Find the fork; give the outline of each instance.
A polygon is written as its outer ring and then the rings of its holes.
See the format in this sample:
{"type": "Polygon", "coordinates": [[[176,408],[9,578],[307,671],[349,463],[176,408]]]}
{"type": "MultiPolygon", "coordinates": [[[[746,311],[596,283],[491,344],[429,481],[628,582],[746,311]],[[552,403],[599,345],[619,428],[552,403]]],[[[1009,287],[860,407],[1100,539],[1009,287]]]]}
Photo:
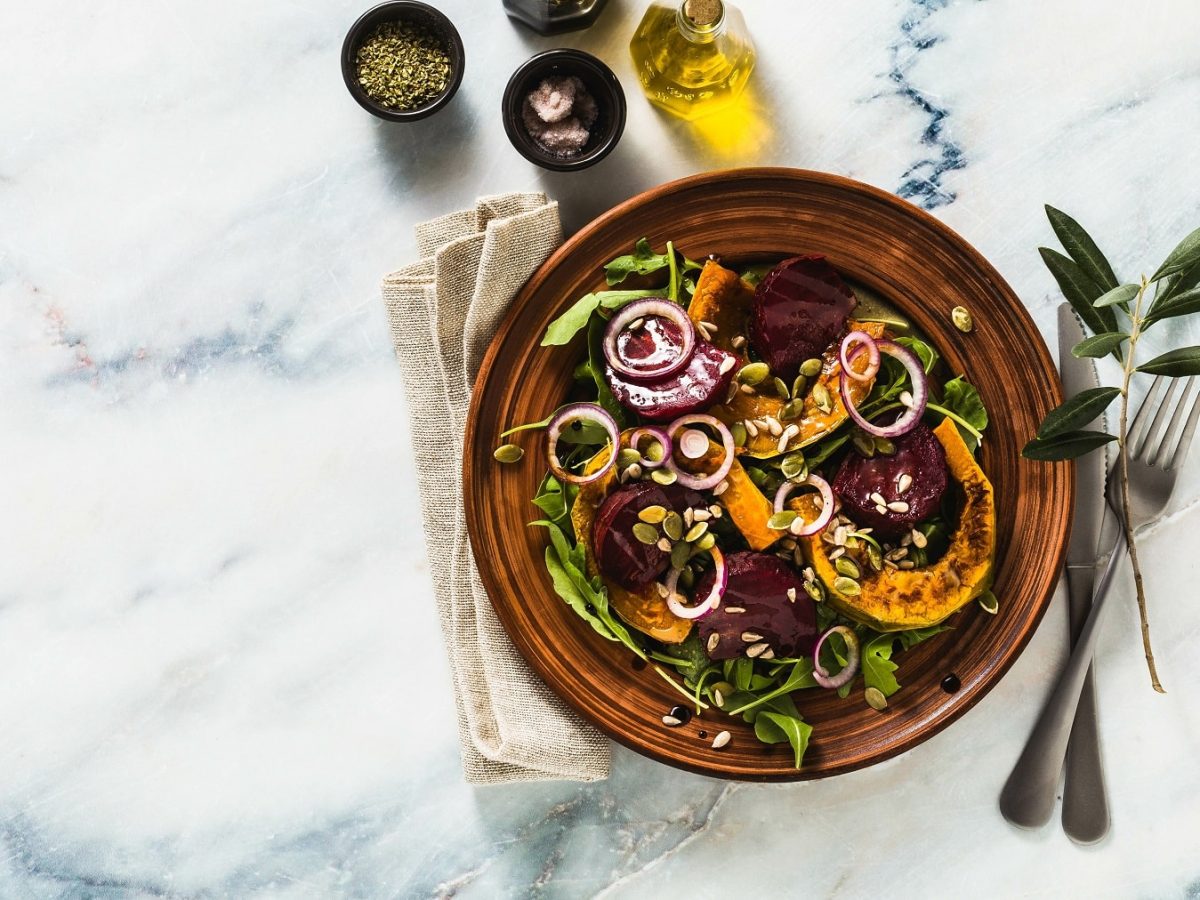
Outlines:
{"type": "MultiPolygon", "coordinates": [[[[1050,820],[1072,726],[1087,669],[1093,656],[1100,623],[1115,572],[1127,546],[1125,530],[1120,527],[1111,556],[1096,587],[1091,610],[1066,667],[1033,730],[1000,795],[1000,809],[1007,821],[1027,829],[1041,826],[1050,820]]],[[[1180,381],[1172,379],[1160,403],[1158,399],[1164,376],[1157,376],[1128,430],[1130,523],[1134,532],[1161,515],[1166,507],[1200,419],[1200,392],[1195,391],[1195,378],[1188,378],[1173,413],[1168,412],[1180,381]],[[1191,408],[1184,416],[1190,396],[1191,408]]],[[[1110,472],[1106,494],[1108,503],[1120,520],[1125,507],[1117,494],[1114,473],[1110,472]]],[[[1092,829],[1103,835],[1105,824],[1092,829]]],[[[1086,816],[1088,810],[1079,810],[1079,815],[1086,816]]]]}

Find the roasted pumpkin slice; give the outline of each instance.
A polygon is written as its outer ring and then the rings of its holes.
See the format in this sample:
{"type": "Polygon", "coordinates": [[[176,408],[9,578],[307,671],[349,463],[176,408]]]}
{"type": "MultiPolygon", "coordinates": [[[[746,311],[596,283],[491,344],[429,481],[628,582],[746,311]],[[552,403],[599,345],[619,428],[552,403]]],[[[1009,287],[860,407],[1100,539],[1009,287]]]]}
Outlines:
{"type": "MultiPolygon", "coordinates": [[[[725,480],[728,486],[718,498],[727,511],[730,519],[753,550],[764,550],[784,536],[783,532],[770,529],[767,524],[773,512],[773,502],[765,496],[751,479],[739,462],[735,459],[725,480]]],[[[710,441],[708,453],[696,460],[680,460],[680,466],[696,473],[714,471],[723,459],[724,449],[720,444],[710,441]]]]}
{"type": "MultiPolygon", "coordinates": [[[[993,488],[952,422],[947,418],[933,432],[945,450],[949,477],[962,488],[964,502],[959,522],[945,554],[936,563],[914,570],[891,570],[867,575],[860,581],[860,594],[853,596],[836,591],[833,586],[838,574],[827,555],[819,534],[801,540],[804,554],[826,587],[828,603],[844,615],[884,632],[936,625],[986,591],[992,580],[996,532],[993,488]]],[[[804,513],[802,505],[808,498],[801,498],[794,503],[804,513]]]]}
{"type": "MultiPolygon", "coordinates": [[[[637,591],[630,591],[601,576],[607,589],[611,607],[629,625],[659,641],[672,644],[682,642],[691,631],[692,623],[673,614],[653,583],[637,591]]],[[[593,525],[598,511],[608,493],[618,484],[615,466],[609,473],[593,482],[581,486],[571,512],[571,518],[577,541],[583,543],[589,575],[600,575],[592,543],[593,525]]],[[[590,461],[584,472],[591,473],[603,466],[612,451],[605,447],[590,461]]],[[[628,438],[632,431],[628,430],[621,435],[621,447],[628,447],[628,438]]]]}
{"type": "MultiPolygon", "coordinates": [[[[722,349],[739,352],[745,360],[744,350],[735,350],[732,345],[734,337],[744,338],[754,299],[754,290],[734,272],[710,260],[705,264],[689,307],[689,316],[696,323],[705,322],[717,327],[710,341],[722,349]]],[[[811,389],[804,398],[800,416],[784,424],[796,424],[800,430],[786,445],[784,452],[802,448],[827,436],[845,421],[847,414],[838,389],[841,369],[836,344],[826,350],[818,380],[828,393],[832,405],[828,414],[819,409],[811,389]]],[[[727,424],[770,416],[778,420],[786,402],[775,391],[772,383],[765,383],[754,394],[736,393],[728,403],[713,407],[710,412],[727,424]]],[[[758,436],[749,438],[743,452],[758,459],[779,455],[778,439],[764,430],[758,436]]],[[[881,323],[851,321],[846,324],[850,330],[863,330],[878,340],[884,336],[885,326],[881,323]]],[[[850,390],[856,404],[865,400],[873,385],[872,381],[853,381],[850,390]]],[[[867,366],[865,357],[854,365],[867,366]]]]}

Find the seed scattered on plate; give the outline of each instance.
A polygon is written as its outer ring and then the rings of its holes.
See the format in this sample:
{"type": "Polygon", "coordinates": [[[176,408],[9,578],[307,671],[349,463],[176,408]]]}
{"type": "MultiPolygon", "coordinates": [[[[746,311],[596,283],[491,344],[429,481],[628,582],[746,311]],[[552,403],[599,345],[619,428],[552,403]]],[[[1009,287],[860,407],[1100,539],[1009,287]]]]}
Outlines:
{"type": "Polygon", "coordinates": [[[951,314],[952,321],[956,328],[965,333],[970,333],[973,329],[973,318],[969,310],[963,306],[957,306],[952,309],[951,314]]]}
{"type": "Polygon", "coordinates": [[[878,688],[872,687],[868,687],[864,692],[864,699],[869,706],[877,711],[883,711],[887,706],[887,699],[883,693],[878,688]]]}
{"type": "Polygon", "coordinates": [[[728,731],[722,731],[716,735],[712,742],[712,749],[721,749],[730,743],[731,739],[731,733],[728,731]]]}
{"type": "Polygon", "coordinates": [[[681,720],[671,715],[664,715],[662,718],[662,723],[669,727],[677,727],[683,724],[681,720]]]}
{"type": "Polygon", "coordinates": [[[493,455],[498,462],[505,464],[512,464],[518,462],[523,458],[524,450],[519,446],[512,444],[505,444],[496,448],[493,455]]]}

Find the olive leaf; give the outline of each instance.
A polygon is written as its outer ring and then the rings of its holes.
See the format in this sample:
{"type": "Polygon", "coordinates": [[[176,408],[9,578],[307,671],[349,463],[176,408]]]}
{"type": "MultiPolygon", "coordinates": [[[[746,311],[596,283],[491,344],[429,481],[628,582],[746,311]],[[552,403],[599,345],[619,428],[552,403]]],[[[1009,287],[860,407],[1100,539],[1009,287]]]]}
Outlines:
{"type": "Polygon", "coordinates": [[[1200,261],[1200,228],[1197,228],[1181,241],[1169,255],[1152,277],[1150,281],[1157,281],[1164,277],[1184,270],[1200,261]]]}
{"type": "Polygon", "coordinates": [[[1129,339],[1129,335],[1122,332],[1105,332],[1085,339],[1073,347],[1071,351],[1072,355],[1078,358],[1101,358],[1116,350],[1118,350],[1123,342],[1129,339]]]}
{"type": "Polygon", "coordinates": [[[1057,461],[1074,459],[1117,439],[1115,435],[1092,431],[1071,431],[1048,439],[1034,438],[1022,449],[1022,455],[1028,459],[1040,461],[1057,461]]]}
{"type": "Polygon", "coordinates": [[[1111,387],[1099,387],[1086,390],[1070,398],[1047,415],[1038,430],[1037,437],[1043,440],[1074,430],[1090,422],[1101,414],[1120,393],[1119,389],[1111,387]]]}
{"type": "Polygon", "coordinates": [[[1155,375],[1164,375],[1170,377],[1188,376],[1200,374],[1200,346],[1192,346],[1174,350],[1163,354],[1138,367],[1137,371],[1155,375]]]}
{"type": "Polygon", "coordinates": [[[1136,284],[1125,284],[1109,290],[1092,302],[1094,307],[1101,308],[1116,305],[1126,306],[1138,293],[1140,286],[1136,284]]]}
{"type": "Polygon", "coordinates": [[[1156,301],[1144,321],[1142,327],[1143,331],[1152,324],[1163,319],[1172,318],[1200,311],[1200,287],[1196,287],[1170,297],[1164,301],[1156,301]]]}
{"type": "Polygon", "coordinates": [[[1094,241],[1082,226],[1074,218],[1047,204],[1045,209],[1052,228],[1069,255],[1079,266],[1088,277],[1103,289],[1114,289],[1119,283],[1109,263],[1094,241]]]}
{"type": "Polygon", "coordinates": [[[1094,334],[1118,330],[1115,313],[1109,308],[1096,308],[1092,304],[1103,292],[1102,288],[1089,278],[1073,260],[1049,248],[1041,247],[1038,252],[1058,284],[1064,296],[1094,334]]]}

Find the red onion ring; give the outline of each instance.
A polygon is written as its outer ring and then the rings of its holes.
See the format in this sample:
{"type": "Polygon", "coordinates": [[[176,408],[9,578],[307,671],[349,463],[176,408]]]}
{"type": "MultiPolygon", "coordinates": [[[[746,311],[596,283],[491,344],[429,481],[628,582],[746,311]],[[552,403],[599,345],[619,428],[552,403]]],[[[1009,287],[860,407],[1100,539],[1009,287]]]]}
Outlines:
{"type": "Polygon", "coordinates": [[[629,447],[639,453],[639,463],[643,469],[651,469],[658,468],[664,465],[672,453],[672,442],[666,431],[661,428],[648,426],[636,429],[629,437],[629,447]],[[641,453],[639,445],[642,437],[651,437],[660,444],[663,450],[663,456],[657,460],[650,459],[641,453]]]}
{"type": "Polygon", "coordinates": [[[547,458],[551,472],[559,479],[580,485],[590,483],[602,477],[615,465],[620,441],[620,435],[616,422],[610,414],[597,404],[589,403],[574,403],[566,406],[559,410],[551,420],[548,427],[547,442],[547,458]],[[589,475],[577,475],[566,470],[561,464],[557,456],[557,443],[564,428],[575,421],[592,422],[601,426],[608,433],[611,443],[610,457],[601,468],[589,475]]]}
{"type": "Polygon", "coordinates": [[[728,427],[718,419],[711,415],[695,413],[685,415],[673,421],[667,428],[668,437],[674,442],[676,432],[685,425],[696,423],[710,426],[721,436],[724,452],[724,458],[720,466],[713,473],[703,476],[696,476],[681,470],[675,462],[672,454],[667,457],[668,468],[675,473],[680,484],[696,490],[709,490],[725,479],[732,467],[735,457],[735,452],[733,436],[728,427]]]}
{"type": "MultiPolygon", "coordinates": [[[[839,380],[839,390],[842,401],[850,418],[864,431],[874,436],[890,438],[901,436],[912,430],[920,420],[925,410],[928,394],[928,382],[924,367],[916,356],[903,347],[891,341],[883,340],[875,342],[879,351],[900,361],[908,372],[912,383],[913,405],[891,424],[886,426],[879,426],[872,423],[861,414],[853,403],[849,388],[851,380],[844,369],[839,380]]],[[[850,356],[850,362],[864,350],[860,347],[850,356]]]]}
{"type": "Polygon", "coordinates": [[[821,687],[836,689],[849,683],[858,672],[860,657],[860,643],[857,635],[849,626],[840,625],[829,628],[818,640],[813,650],[813,677],[821,687]],[[840,633],[846,641],[848,654],[847,663],[836,675],[830,676],[827,670],[820,664],[820,652],[826,640],[834,633],[840,633]]]}
{"type": "Polygon", "coordinates": [[[716,544],[708,551],[715,562],[715,583],[707,598],[695,606],[685,606],[680,602],[676,587],[683,568],[671,569],[666,584],[668,593],[667,604],[671,612],[679,618],[691,620],[699,618],[715,610],[719,605],[728,584],[728,573],[723,555],[716,544]]]}
{"type": "Polygon", "coordinates": [[[806,536],[818,533],[828,525],[835,511],[835,501],[831,486],[823,477],[811,472],[806,479],[800,482],[786,481],[781,485],[774,498],[774,512],[783,512],[785,501],[794,489],[803,486],[812,486],[817,488],[822,497],[822,509],[814,521],[804,523],[800,529],[795,530],[795,521],[789,531],[795,536],[806,536]]]}
{"type": "Polygon", "coordinates": [[[613,316],[607,326],[603,337],[602,348],[607,362],[615,372],[627,378],[646,381],[658,379],[674,374],[684,368],[692,357],[696,344],[696,332],[693,323],[679,304],[660,298],[651,298],[629,303],[613,316]],[[655,316],[667,319],[677,325],[681,331],[682,345],[678,357],[655,368],[636,368],[629,365],[620,357],[617,346],[617,340],[620,334],[631,323],[638,319],[655,316]]]}
{"type": "Polygon", "coordinates": [[[858,381],[871,381],[878,373],[881,363],[881,357],[879,349],[874,338],[866,332],[860,330],[848,333],[843,339],[840,346],[839,357],[842,372],[852,379],[858,381]],[[849,351],[857,346],[865,347],[869,355],[868,366],[862,373],[855,372],[851,366],[852,359],[860,355],[856,353],[851,356],[849,351]]]}

